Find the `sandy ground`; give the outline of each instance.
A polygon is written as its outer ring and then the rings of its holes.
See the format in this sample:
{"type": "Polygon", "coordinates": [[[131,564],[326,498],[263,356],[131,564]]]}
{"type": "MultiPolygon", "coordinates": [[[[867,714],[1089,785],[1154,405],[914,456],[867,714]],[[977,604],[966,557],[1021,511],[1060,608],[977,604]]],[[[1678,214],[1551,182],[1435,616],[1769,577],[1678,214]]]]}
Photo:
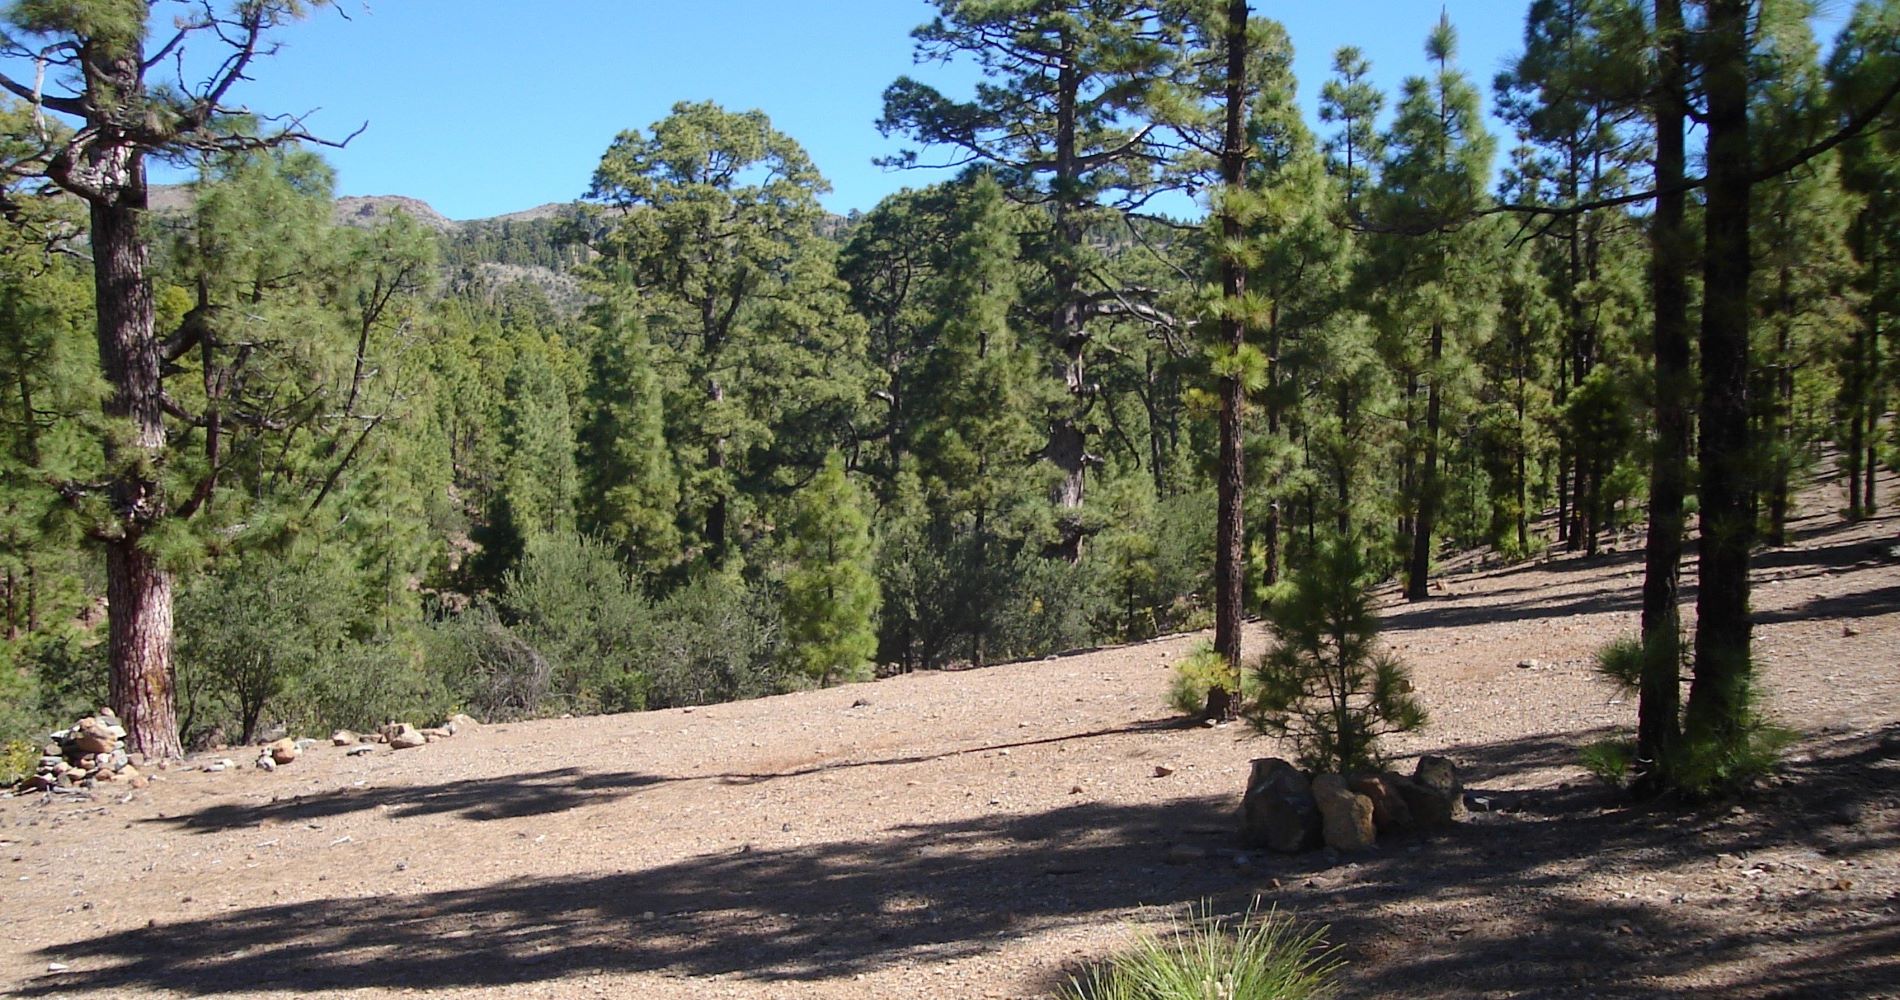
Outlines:
{"type": "Polygon", "coordinates": [[[1433,725],[1390,746],[1397,754],[1446,753],[1465,767],[1474,818],[1451,834],[1388,840],[1364,856],[1262,856],[1235,848],[1235,811],[1250,759],[1286,751],[1239,728],[1183,728],[1163,706],[1170,665],[1202,639],[1198,635],[969,672],[910,675],[871,684],[692,710],[492,726],[423,748],[351,757],[324,745],[276,772],[173,770],[142,792],[0,799],[0,988],[19,996],[332,996],[884,998],[1044,997],[1077,968],[1197,905],[1238,913],[1254,902],[1332,928],[1349,995],[1375,997],[1632,996],[1900,996],[1900,564],[1884,556],[1900,535],[1894,514],[1854,526],[1812,511],[1787,547],[1759,554],[1755,595],[1762,682],[1773,716],[1805,734],[1780,775],[1736,807],[1632,808],[1581,770],[1578,748],[1633,723],[1634,708],[1590,677],[1590,651],[1637,626],[1641,540],[1618,552],[1492,569],[1455,565],[1431,601],[1388,608],[1387,640],[1410,661],[1433,725]]]}

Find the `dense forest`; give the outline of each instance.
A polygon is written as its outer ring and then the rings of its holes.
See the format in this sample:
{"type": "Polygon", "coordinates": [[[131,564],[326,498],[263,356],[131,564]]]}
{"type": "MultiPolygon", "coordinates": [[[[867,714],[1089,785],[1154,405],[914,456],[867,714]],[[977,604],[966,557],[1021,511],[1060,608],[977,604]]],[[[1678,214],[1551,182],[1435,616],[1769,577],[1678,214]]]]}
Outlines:
{"type": "Polygon", "coordinates": [[[1838,472],[1846,517],[1876,510],[1875,469],[1895,463],[1900,139],[1891,105],[1900,68],[1900,2],[1861,0],[1824,58],[1807,0],[1534,0],[1520,55],[1493,81],[1462,68],[1448,20],[1423,39],[1417,76],[1382,94],[1357,49],[1339,50],[1314,124],[1296,106],[1289,37],[1238,0],[947,0],[914,34],[919,74],[892,82],[877,129],[910,141],[917,186],[847,219],[820,208],[827,184],[802,148],[760,113],[691,102],[612,141],[580,202],[556,213],[435,230],[398,211],[338,225],[320,136],[227,107],[225,93],[304,4],[250,0],[179,22],[178,37],[232,48],[201,91],[146,80],[176,40],[142,4],[67,0],[9,4],[0,45],[46,67],[45,87],[1,76],[0,386],[0,736],[33,741],[54,721],[109,701],[146,753],[466,710],[491,719],[699,704],[907,670],[983,664],[1216,624],[1218,650],[1237,660],[1240,620],[1284,594],[1288,573],[1344,540],[1413,599],[1429,599],[1435,558],[1480,546],[1502,559],[1645,545],[1642,760],[1661,761],[1685,737],[1737,748],[1749,733],[1747,567],[1751,548],[1782,541],[1795,489],[1838,472]],[[197,178],[174,207],[152,207],[146,157],[193,164],[197,178]],[[1678,567],[1700,545],[1699,630],[1681,635],[1678,567]],[[980,66],[986,81],[970,95],[939,91],[929,74],[944,59],[980,66]],[[1192,196],[1204,218],[1157,212],[1192,196]]]}

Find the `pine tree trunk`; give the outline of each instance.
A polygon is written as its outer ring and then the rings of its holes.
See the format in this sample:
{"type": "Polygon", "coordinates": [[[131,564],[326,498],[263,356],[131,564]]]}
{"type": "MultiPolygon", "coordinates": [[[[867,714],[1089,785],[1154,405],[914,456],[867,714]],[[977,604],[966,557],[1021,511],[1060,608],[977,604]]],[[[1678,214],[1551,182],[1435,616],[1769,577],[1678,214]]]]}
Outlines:
{"type": "Polygon", "coordinates": [[[1690,403],[1694,390],[1690,366],[1687,264],[1691,241],[1685,225],[1686,193],[1668,190],[1681,181],[1685,168],[1684,46],[1680,0],[1657,0],[1657,30],[1662,39],[1660,93],[1656,103],[1656,184],[1659,190],[1652,226],[1652,277],[1656,439],[1650,478],[1650,513],[1642,597],[1641,635],[1644,653],[1639,689],[1637,758],[1639,791],[1653,793],[1668,784],[1667,770],[1680,737],[1680,568],[1685,532],[1684,502],[1687,489],[1690,439],[1690,403]]]}
{"type": "Polygon", "coordinates": [[[1707,99],[1708,170],[1705,221],[1704,304],[1701,337],[1701,530],[1694,674],[1685,720],[1687,739],[1730,750],[1742,742],[1750,691],[1751,618],[1748,605],[1750,548],[1756,531],[1749,512],[1754,491],[1749,419],[1750,221],[1751,156],[1748,118],[1749,0],[1707,0],[1708,56],[1704,63],[1703,84],[1707,99]]]}
{"type": "Polygon", "coordinates": [[[102,372],[111,391],[102,408],[108,419],[128,426],[129,437],[106,436],[105,459],[113,478],[109,488],[116,523],[106,548],[111,704],[126,729],[131,749],[157,759],[183,756],[174,707],[172,663],[172,582],[170,574],[139,545],[143,535],[167,516],[164,492],[155,477],[167,440],[161,405],[161,376],[152,288],[148,279],[149,250],[139,226],[146,207],[146,184],[140,156],[127,148],[101,150],[107,161],[98,166],[119,178],[106,195],[89,203],[97,310],[97,334],[102,372]]]}
{"type": "Polygon", "coordinates": [[[1053,211],[1057,243],[1051,273],[1055,305],[1052,320],[1052,339],[1059,353],[1060,373],[1071,403],[1053,422],[1045,456],[1061,473],[1052,491],[1052,502],[1057,509],[1060,537],[1051,553],[1073,563],[1081,559],[1083,539],[1081,513],[1085,492],[1087,439],[1079,417],[1087,405],[1088,392],[1084,353],[1087,341],[1081,298],[1081,276],[1074,259],[1083,238],[1083,223],[1078,214],[1088,206],[1076,204],[1080,170],[1076,154],[1076,119],[1080,82],[1072,53],[1073,41],[1064,36],[1065,57],[1058,72],[1057,118],[1054,148],[1053,211]]]}
{"type": "MultiPolygon", "coordinates": [[[[1244,577],[1244,468],[1243,425],[1245,399],[1243,382],[1237,373],[1220,378],[1219,459],[1217,474],[1218,510],[1215,577],[1216,603],[1215,650],[1225,661],[1233,686],[1211,685],[1206,699],[1205,716],[1228,721],[1238,716],[1238,684],[1241,660],[1244,577]]],[[[1247,0],[1229,0],[1226,29],[1225,130],[1221,155],[1222,185],[1237,196],[1243,181],[1247,157],[1245,130],[1247,0]]],[[[1242,262],[1225,253],[1220,260],[1223,300],[1232,308],[1220,319],[1222,345],[1236,355],[1245,348],[1245,320],[1236,310],[1246,291],[1246,274],[1242,262]]],[[[1221,227],[1224,244],[1232,245],[1241,238],[1241,225],[1230,206],[1222,212],[1221,227]]]]}
{"type": "Polygon", "coordinates": [[[1419,476],[1418,513],[1413,528],[1411,555],[1406,594],[1408,600],[1421,600],[1426,598],[1438,501],[1438,455],[1442,398],[1441,387],[1442,378],[1438,368],[1442,359],[1444,335],[1442,322],[1434,321],[1431,327],[1430,355],[1433,369],[1427,392],[1426,432],[1425,451],[1419,476]]]}

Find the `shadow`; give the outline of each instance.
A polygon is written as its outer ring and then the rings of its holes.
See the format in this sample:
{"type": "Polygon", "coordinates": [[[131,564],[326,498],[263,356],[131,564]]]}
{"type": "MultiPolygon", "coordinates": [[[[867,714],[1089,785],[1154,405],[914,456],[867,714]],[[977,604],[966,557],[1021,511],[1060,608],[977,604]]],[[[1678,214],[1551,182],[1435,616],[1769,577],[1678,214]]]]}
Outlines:
{"type": "MultiPolygon", "coordinates": [[[[1380,625],[1381,632],[1413,631],[1444,628],[1453,629],[1503,623],[1639,610],[1641,606],[1640,586],[1628,586],[1619,579],[1616,589],[1583,596],[1571,594],[1560,600],[1529,599],[1492,604],[1464,606],[1429,601],[1388,607],[1381,612],[1380,625]]],[[[1684,601],[1693,599],[1694,587],[1685,581],[1682,591],[1684,601]]]]}
{"type": "MultiPolygon", "coordinates": [[[[1662,981],[1732,964],[1753,976],[1723,996],[1854,995],[1900,979],[1894,920],[1849,917],[1868,901],[1847,895],[1780,929],[1743,918],[1748,900],[1711,891],[1691,904],[1589,891],[1596,876],[1695,871],[1715,858],[1795,845],[1840,853],[1893,848],[1896,801],[1900,727],[1878,733],[1821,737],[1804,744],[1800,763],[1742,812],[1628,806],[1609,789],[1591,784],[1531,791],[1446,833],[1385,838],[1374,851],[1344,859],[1315,854],[1241,858],[1232,841],[1232,797],[1185,797],[1153,804],[1078,803],[1037,812],[893,825],[871,837],[780,848],[711,852],[621,873],[507,880],[465,888],[369,898],[337,897],[175,920],[39,949],[37,959],[72,964],[76,970],[23,983],[17,995],[44,996],[156,991],[202,996],[268,990],[320,993],[353,989],[517,987],[582,974],[643,972],[784,982],[848,979],[861,972],[987,954],[1003,938],[1126,920],[1137,907],[1181,908],[1205,899],[1216,913],[1242,913],[1256,897],[1299,919],[1328,923],[1348,962],[1347,992],[1415,996],[1546,995],[1580,990],[1606,996],[1702,996],[1706,987],[1664,988],[1662,981]],[[1858,801],[1860,818],[1815,831],[1814,803],[1858,801]],[[1207,856],[1186,866],[1166,863],[1169,844],[1200,846],[1207,856]],[[1748,961],[1786,944],[1786,960],[1748,961]]],[[[1524,770],[1573,761],[1588,733],[1540,736],[1453,750],[1472,778],[1474,800],[1524,770]]]]}
{"type": "Polygon", "coordinates": [[[901,757],[830,761],[775,772],[731,772],[697,775],[666,776],[635,773],[598,773],[572,767],[538,773],[464,780],[423,787],[405,785],[370,788],[343,788],[319,795],[295,797],[258,805],[220,804],[184,814],[141,820],[206,833],[278,823],[305,822],[383,808],[394,819],[445,813],[480,822],[557,813],[585,805],[598,805],[629,796],[643,787],[692,780],[748,785],[841,770],[909,765],[971,754],[1120,736],[1162,732],[1197,726],[1196,720],[1171,717],[1139,721],[1098,730],[901,757]]]}
{"type": "Polygon", "coordinates": [[[556,813],[587,804],[596,804],[625,797],[636,790],[670,779],[637,773],[594,773],[571,767],[539,773],[464,780],[423,787],[404,785],[357,789],[344,787],[325,794],[290,798],[257,805],[219,804],[190,813],[142,820],[205,833],[277,823],[305,822],[375,809],[386,809],[393,818],[449,813],[468,820],[487,821],[556,813]]]}
{"type": "Polygon", "coordinates": [[[1900,611],[1900,585],[1873,590],[1813,599],[1781,610],[1754,612],[1753,621],[1757,625],[1820,619],[1867,618],[1900,611]]]}

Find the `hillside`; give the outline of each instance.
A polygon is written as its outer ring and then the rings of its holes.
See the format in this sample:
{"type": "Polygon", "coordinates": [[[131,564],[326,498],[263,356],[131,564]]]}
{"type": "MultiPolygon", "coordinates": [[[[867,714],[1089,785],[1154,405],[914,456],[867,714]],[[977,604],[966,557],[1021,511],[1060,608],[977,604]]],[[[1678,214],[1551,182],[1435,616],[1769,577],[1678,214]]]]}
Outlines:
{"type": "Polygon", "coordinates": [[[1466,769],[1473,820],[1451,834],[1384,843],[1364,857],[1258,856],[1233,848],[1233,812],[1251,758],[1285,752],[1236,728],[1181,728],[1162,708],[1169,667],[1199,640],[1192,636],[968,672],[912,674],[887,681],[706,708],[492,726],[423,748],[353,757],[324,745],[276,772],[173,770],[145,790],[92,797],[0,799],[8,891],[0,901],[0,984],[20,996],[379,996],[426,987],[458,996],[839,998],[1042,997],[1072,969],[1203,900],[1235,912],[1254,899],[1333,929],[1351,996],[1891,996],[1900,973],[1900,565],[1892,557],[1900,515],[1847,526],[1813,496],[1789,546],[1757,557],[1755,601],[1764,695],[1772,715],[1805,734],[1780,775],[1742,805],[1699,811],[1631,809],[1580,769],[1578,749],[1633,720],[1633,708],[1591,678],[1590,651],[1635,628],[1641,551],[1454,572],[1432,601],[1387,607],[1387,641],[1411,662],[1433,726],[1393,745],[1399,753],[1446,752],[1466,769]]]}

